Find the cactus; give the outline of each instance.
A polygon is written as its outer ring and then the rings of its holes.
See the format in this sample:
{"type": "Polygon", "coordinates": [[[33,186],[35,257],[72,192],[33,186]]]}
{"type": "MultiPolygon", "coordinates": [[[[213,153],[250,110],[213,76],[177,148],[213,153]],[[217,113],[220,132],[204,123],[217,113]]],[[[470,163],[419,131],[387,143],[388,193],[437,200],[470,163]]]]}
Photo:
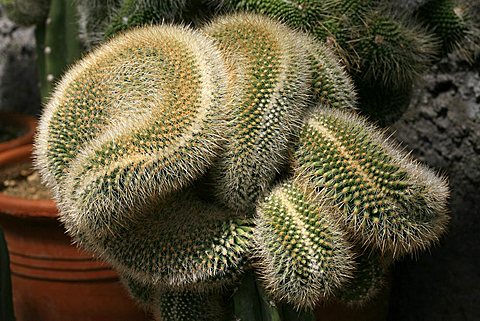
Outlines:
{"type": "Polygon", "coordinates": [[[329,296],[349,279],[354,268],[354,264],[346,238],[343,232],[333,219],[339,215],[331,213],[337,210],[330,203],[323,193],[318,194],[304,183],[300,185],[295,182],[287,182],[275,188],[262,204],[258,208],[254,231],[255,243],[255,257],[257,257],[260,273],[267,290],[276,299],[285,301],[299,308],[305,309],[312,308],[324,297],[329,296]]]}
{"type": "Polygon", "coordinates": [[[241,274],[252,239],[252,223],[225,210],[198,200],[192,191],[181,191],[179,195],[171,196],[162,204],[155,204],[150,211],[143,209],[145,213],[133,223],[127,225],[113,234],[102,237],[87,236],[87,246],[92,243],[92,248],[124,274],[143,281],[148,284],[160,284],[164,286],[203,289],[221,288],[233,282],[241,274]]]}
{"type": "MultiPolygon", "coordinates": [[[[419,74],[423,72],[429,66],[436,51],[436,44],[431,35],[405,15],[395,14],[392,5],[375,0],[341,0],[319,1],[299,0],[293,1],[271,0],[266,1],[248,0],[227,0],[221,2],[228,10],[243,10],[261,13],[285,22],[292,27],[306,30],[318,39],[327,41],[341,59],[348,71],[353,77],[357,86],[366,85],[370,87],[381,87],[380,91],[398,92],[402,88],[411,87],[419,74]]],[[[382,118],[384,105],[387,101],[369,97],[362,99],[363,92],[359,92],[361,101],[369,101],[368,105],[359,104],[360,109],[374,119],[384,123],[389,122],[382,118]]],[[[401,115],[406,105],[398,100],[399,104],[396,109],[395,115],[401,115]]],[[[391,101],[390,106],[394,107],[391,101]]]]}
{"type": "Polygon", "coordinates": [[[472,5],[466,2],[451,0],[429,0],[417,10],[418,19],[422,21],[428,25],[441,42],[442,46],[442,56],[455,50],[468,59],[474,51],[480,49],[480,31],[477,23],[474,22],[470,12],[472,5]]]}
{"type": "Polygon", "coordinates": [[[9,18],[13,21],[18,24],[27,26],[42,23],[46,20],[48,14],[49,8],[49,4],[50,0],[0,0],[0,3],[4,8],[9,18]]]}
{"type": "Polygon", "coordinates": [[[376,255],[361,254],[355,258],[356,264],[356,268],[353,279],[347,284],[335,293],[336,298],[353,307],[363,306],[372,300],[385,288],[387,271],[386,267],[380,256],[376,255]]]}
{"type": "Polygon", "coordinates": [[[446,200],[448,189],[444,178],[438,177],[424,166],[412,160],[405,154],[396,149],[393,143],[389,142],[382,133],[359,116],[343,111],[321,108],[314,111],[307,119],[300,135],[300,141],[295,157],[297,163],[295,175],[300,179],[306,180],[315,186],[318,191],[322,191],[334,198],[342,213],[338,218],[343,222],[345,229],[353,233],[360,244],[367,244],[383,252],[387,252],[396,257],[424,249],[437,240],[444,231],[449,218],[446,214],[446,200]]]}
{"type": "Polygon", "coordinates": [[[227,321],[228,314],[223,304],[223,298],[219,295],[214,293],[204,294],[193,293],[189,291],[163,291],[158,298],[153,309],[154,314],[157,320],[168,321],[184,321],[188,320],[203,321],[227,321]]]}
{"type": "Polygon", "coordinates": [[[105,29],[107,28],[108,24],[120,5],[121,0],[76,0],[77,4],[79,36],[86,48],[90,49],[99,44],[104,38],[105,29]]]}
{"type": "Polygon", "coordinates": [[[88,56],[68,73],[52,98],[40,126],[37,153],[42,172],[48,183],[61,193],[59,205],[64,211],[63,218],[67,225],[86,227],[94,223],[96,234],[110,233],[115,226],[121,227],[124,220],[128,220],[143,206],[152,202],[152,194],[160,199],[165,195],[184,186],[204,173],[218,150],[223,128],[221,107],[225,105],[226,78],[225,67],[216,49],[207,38],[190,30],[164,26],[149,29],[138,30],[111,42],[88,56]],[[70,175],[65,180],[67,169],[70,175]]]}
{"type": "Polygon", "coordinates": [[[216,193],[222,202],[231,208],[241,211],[253,211],[257,198],[266,191],[278,174],[280,167],[285,166],[289,140],[300,123],[302,112],[306,105],[310,67],[303,57],[307,56],[304,43],[305,38],[293,32],[284,26],[269,19],[253,15],[236,15],[221,18],[204,28],[205,33],[213,38],[230,63],[229,68],[231,72],[230,78],[236,88],[237,94],[232,100],[227,138],[226,151],[218,161],[213,171],[216,193]]]}
{"type": "Polygon", "coordinates": [[[120,273],[131,294],[158,317],[164,320],[217,320],[234,316],[246,321],[314,320],[311,308],[321,300],[337,295],[358,303],[368,299],[378,283],[368,281],[372,265],[357,263],[352,250],[357,245],[388,258],[424,249],[439,238],[447,221],[445,199],[448,192],[445,181],[411,160],[385,140],[378,130],[353,113],[356,95],[350,80],[330,50],[310,37],[265,17],[248,14],[237,14],[215,20],[200,31],[174,26],[153,26],[127,31],[95,49],[67,72],[48,104],[40,122],[35,152],[37,165],[45,182],[53,188],[61,213],[61,220],[78,243],[112,264],[120,273]],[[349,297],[342,291],[350,283],[349,297]]]}
{"type": "Polygon", "coordinates": [[[160,1],[152,0],[123,0],[117,11],[110,20],[111,20],[105,30],[105,36],[108,38],[121,31],[129,29],[133,27],[168,21],[173,21],[180,16],[186,5],[186,0],[164,0],[160,1]]]}

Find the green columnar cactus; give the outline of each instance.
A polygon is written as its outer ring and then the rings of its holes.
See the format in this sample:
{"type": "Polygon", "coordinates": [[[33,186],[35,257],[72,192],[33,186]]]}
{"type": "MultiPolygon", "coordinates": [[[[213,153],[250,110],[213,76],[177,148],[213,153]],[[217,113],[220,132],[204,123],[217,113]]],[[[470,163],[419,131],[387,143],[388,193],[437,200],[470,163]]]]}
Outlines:
{"type": "Polygon", "coordinates": [[[339,215],[330,212],[338,211],[322,193],[318,194],[304,183],[288,182],[277,187],[272,192],[258,208],[255,224],[256,228],[254,232],[255,245],[255,252],[260,268],[261,277],[265,284],[267,290],[274,297],[280,301],[284,300],[298,308],[312,308],[323,298],[332,294],[336,289],[341,287],[352,275],[354,265],[351,252],[344,233],[335,220],[339,215]]]}
{"type": "Polygon", "coordinates": [[[264,17],[251,15],[234,15],[214,21],[204,29],[205,33],[211,36],[222,51],[229,64],[231,72],[230,78],[237,92],[229,107],[230,117],[225,152],[219,160],[213,172],[216,193],[224,204],[233,209],[252,211],[258,198],[272,183],[285,163],[290,139],[300,122],[302,112],[306,106],[306,101],[310,72],[309,65],[304,59],[307,55],[304,35],[298,35],[282,25],[264,17]]]}
{"type": "Polygon", "coordinates": [[[300,141],[295,157],[297,163],[295,172],[298,179],[306,180],[315,186],[317,190],[332,196],[342,213],[338,218],[343,222],[345,229],[354,234],[360,244],[367,244],[382,252],[391,254],[395,257],[425,249],[443,233],[448,219],[446,212],[446,198],[448,191],[445,179],[438,177],[424,166],[413,161],[405,154],[400,152],[384,136],[380,131],[361,118],[351,113],[325,108],[320,108],[315,110],[307,120],[300,135],[300,141]]]}

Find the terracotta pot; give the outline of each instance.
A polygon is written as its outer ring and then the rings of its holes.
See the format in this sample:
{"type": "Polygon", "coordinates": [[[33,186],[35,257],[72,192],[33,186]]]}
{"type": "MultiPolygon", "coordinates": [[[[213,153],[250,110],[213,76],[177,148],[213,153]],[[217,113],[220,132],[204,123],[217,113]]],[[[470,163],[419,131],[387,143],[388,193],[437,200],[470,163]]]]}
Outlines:
{"type": "Polygon", "coordinates": [[[34,137],[36,126],[36,121],[34,117],[28,115],[16,114],[18,113],[0,112],[0,124],[5,123],[15,126],[21,129],[24,129],[22,135],[14,139],[4,142],[0,142],[0,152],[1,152],[20,146],[32,143],[34,137]]]}
{"type": "MultiPolygon", "coordinates": [[[[70,243],[71,239],[66,235],[62,226],[57,219],[57,210],[53,200],[29,200],[0,194],[0,223],[4,230],[10,255],[14,309],[17,321],[140,321],[149,319],[144,312],[137,307],[119,281],[116,273],[107,265],[94,259],[91,254],[82,251],[70,243]]],[[[0,167],[17,162],[30,160],[32,145],[27,145],[0,154],[0,167]]]]}

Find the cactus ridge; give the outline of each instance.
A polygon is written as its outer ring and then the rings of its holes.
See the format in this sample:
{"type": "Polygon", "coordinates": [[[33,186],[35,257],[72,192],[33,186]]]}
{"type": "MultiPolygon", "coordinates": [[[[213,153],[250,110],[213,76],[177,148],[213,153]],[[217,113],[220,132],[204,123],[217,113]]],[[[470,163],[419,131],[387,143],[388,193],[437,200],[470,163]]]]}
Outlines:
{"type": "Polygon", "coordinates": [[[162,204],[158,204],[142,216],[137,217],[135,222],[127,224],[115,233],[102,237],[90,236],[89,240],[97,253],[124,274],[151,284],[160,284],[165,287],[204,288],[221,287],[233,281],[241,272],[250,248],[252,236],[252,222],[232,214],[231,212],[202,201],[189,190],[183,190],[166,199],[162,204]]]}
{"type": "Polygon", "coordinates": [[[323,1],[311,0],[296,0],[292,1],[276,0],[223,0],[222,2],[223,6],[231,10],[248,11],[267,15],[271,17],[287,23],[294,28],[305,28],[306,26],[317,25],[320,16],[326,15],[325,5],[323,1]]]}
{"type": "Polygon", "coordinates": [[[321,199],[324,195],[317,195],[304,184],[289,181],[275,188],[263,203],[259,205],[255,222],[256,227],[254,231],[255,241],[255,256],[258,260],[259,272],[267,290],[275,299],[284,300],[298,308],[313,308],[316,303],[324,297],[330,295],[350,278],[355,267],[350,249],[343,231],[331,218],[337,216],[328,212],[337,210],[325,199],[321,199]]]}
{"type": "Polygon", "coordinates": [[[374,298],[385,287],[386,281],[386,275],[387,271],[379,256],[373,255],[361,254],[355,258],[356,264],[356,269],[352,280],[341,288],[335,295],[340,300],[351,306],[364,306],[374,298]]]}
{"type": "Polygon", "coordinates": [[[264,193],[278,174],[279,168],[285,165],[288,146],[293,134],[299,127],[302,114],[308,98],[310,67],[305,58],[305,37],[272,20],[260,16],[240,14],[221,18],[205,28],[205,32],[215,40],[217,44],[235,64],[242,64],[242,74],[235,77],[243,84],[240,95],[227,107],[232,116],[227,131],[228,140],[225,146],[225,151],[218,161],[213,172],[218,198],[232,209],[253,211],[257,198],[264,193]]]}
{"type": "Polygon", "coordinates": [[[355,108],[356,104],[356,94],[353,83],[342,65],[338,63],[339,60],[333,52],[325,45],[312,39],[305,43],[309,43],[308,50],[312,65],[311,69],[313,73],[312,76],[312,87],[315,102],[333,108],[355,108]]]}
{"type": "Polygon", "coordinates": [[[342,111],[325,108],[319,108],[309,116],[301,133],[299,146],[295,156],[297,164],[296,175],[299,179],[307,179],[320,191],[324,189],[335,199],[335,203],[341,208],[343,224],[350,231],[354,233],[359,241],[396,256],[406,253],[412,253],[425,248],[437,240],[444,230],[449,217],[446,213],[446,200],[448,192],[445,178],[437,176],[427,168],[415,162],[395,148],[380,131],[358,116],[342,111]]]}
{"type": "Polygon", "coordinates": [[[184,186],[204,173],[215,157],[222,139],[223,126],[221,122],[227,84],[225,67],[218,51],[208,39],[199,33],[181,27],[159,26],[130,32],[93,52],[66,75],[46,109],[37,143],[37,158],[47,182],[57,190],[62,216],[67,225],[87,230],[94,228],[97,234],[109,233],[142,210],[143,205],[147,206],[156,197],[160,197],[184,186]]]}
{"type": "Polygon", "coordinates": [[[188,291],[170,290],[172,291],[164,291],[160,292],[155,302],[153,303],[151,308],[157,320],[168,321],[227,321],[227,314],[225,310],[222,297],[215,293],[207,293],[201,294],[188,291]]]}

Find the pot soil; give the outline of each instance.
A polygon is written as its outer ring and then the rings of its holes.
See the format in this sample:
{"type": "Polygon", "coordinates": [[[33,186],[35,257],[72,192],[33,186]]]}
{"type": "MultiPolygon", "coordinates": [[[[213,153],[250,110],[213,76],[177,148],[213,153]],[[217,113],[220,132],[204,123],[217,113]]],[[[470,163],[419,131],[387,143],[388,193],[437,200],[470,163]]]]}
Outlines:
{"type": "Polygon", "coordinates": [[[17,321],[133,321],[149,320],[147,315],[135,304],[119,281],[116,273],[106,264],[95,260],[92,255],[75,247],[57,219],[57,210],[53,200],[44,198],[50,195],[41,185],[37,173],[30,169],[32,145],[26,145],[0,154],[0,224],[3,228],[9,249],[14,309],[17,321]]]}

